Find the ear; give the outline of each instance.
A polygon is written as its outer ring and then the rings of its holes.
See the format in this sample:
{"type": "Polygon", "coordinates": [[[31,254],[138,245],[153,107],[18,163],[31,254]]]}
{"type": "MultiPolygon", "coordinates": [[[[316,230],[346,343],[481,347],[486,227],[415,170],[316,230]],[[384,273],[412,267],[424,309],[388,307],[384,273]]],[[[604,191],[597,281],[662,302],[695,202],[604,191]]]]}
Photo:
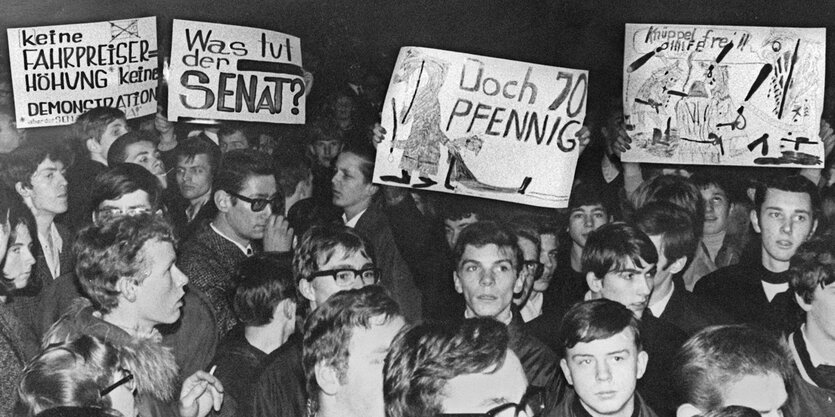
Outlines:
{"type": "Polygon", "coordinates": [[[756,208],[750,211],[749,216],[751,224],[756,233],[761,233],[761,229],[759,224],[758,221],[758,214],[756,208]]]}
{"type": "Polygon", "coordinates": [[[116,287],[119,292],[121,297],[132,303],[136,301],[138,285],[132,278],[122,277],[116,282],[116,287]]]}
{"type": "Polygon", "coordinates": [[[459,294],[463,294],[463,290],[459,275],[457,271],[454,271],[453,274],[454,285],[455,289],[459,294]]]}
{"type": "Polygon", "coordinates": [[[282,316],[285,320],[294,320],[295,316],[296,308],[296,303],[290,297],[281,301],[276,307],[273,314],[273,321],[282,316]]]}
{"type": "Polygon", "coordinates": [[[587,272],[586,277],[587,283],[591,291],[595,293],[599,293],[602,289],[602,279],[598,279],[593,272],[587,272]]]}
{"type": "Polygon", "coordinates": [[[648,361],[648,353],[642,350],[638,353],[637,358],[637,372],[636,376],[638,380],[644,375],[648,361]]]}
{"type": "Polygon", "coordinates": [[[88,138],[85,142],[85,146],[88,151],[93,154],[99,154],[101,151],[101,145],[93,138],[88,138]]]}
{"type": "Polygon", "coordinates": [[[687,262],[688,258],[685,256],[678,259],[669,266],[668,269],[671,274],[675,274],[679,273],[683,269],[687,262]]]}
{"type": "Polygon", "coordinates": [[[31,188],[24,186],[22,182],[16,182],[14,187],[16,192],[23,198],[28,198],[31,194],[31,188]]]}
{"type": "Polygon", "coordinates": [[[562,372],[566,379],[569,384],[573,386],[573,379],[568,366],[567,363],[566,359],[562,358],[559,363],[562,370],[562,372]]]}
{"type": "Polygon", "coordinates": [[[317,382],[323,393],[330,396],[335,396],[340,386],[339,378],[336,371],[333,367],[327,366],[321,363],[317,363],[314,368],[314,374],[317,382]]]}
{"type": "Polygon", "coordinates": [[[315,301],[314,292],[313,288],[312,283],[305,279],[300,279],[298,283],[298,287],[301,295],[310,301],[315,301]]]}
{"type": "Polygon", "coordinates": [[[231,200],[231,196],[226,192],[222,190],[216,190],[213,195],[213,199],[218,210],[225,213],[229,211],[232,205],[231,200]]]}
{"type": "Polygon", "coordinates": [[[702,414],[701,410],[698,409],[694,406],[688,403],[686,403],[679,406],[676,413],[676,417],[696,417],[702,414]]]}
{"type": "Polygon", "coordinates": [[[370,183],[367,185],[369,187],[368,190],[370,196],[373,196],[377,194],[379,190],[379,187],[372,182],[368,182],[370,183]]]}
{"type": "Polygon", "coordinates": [[[811,311],[812,307],[811,303],[807,303],[803,298],[802,296],[796,293],[794,295],[797,303],[800,307],[801,308],[807,313],[811,311]]]}

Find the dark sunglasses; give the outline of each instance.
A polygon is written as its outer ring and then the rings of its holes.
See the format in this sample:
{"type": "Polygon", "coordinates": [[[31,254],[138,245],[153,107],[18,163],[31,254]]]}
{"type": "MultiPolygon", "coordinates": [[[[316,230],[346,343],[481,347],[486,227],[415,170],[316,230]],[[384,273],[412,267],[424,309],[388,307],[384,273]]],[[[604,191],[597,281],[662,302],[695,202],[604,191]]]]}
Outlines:
{"type": "Polygon", "coordinates": [[[461,413],[439,414],[436,417],[496,417],[503,415],[518,417],[540,417],[544,411],[546,403],[544,389],[537,387],[530,387],[522,398],[518,403],[506,403],[493,408],[483,413],[461,413]]]}
{"type": "Polygon", "coordinates": [[[240,195],[236,193],[227,191],[227,193],[245,202],[249,203],[252,211],[257,212],[263,211],[267,206],[267,205],[271,205],[273,212],[278,212],[283,202],[281,195],[277,195],[271,199],[257,198],[251,198],[240,195]]]}

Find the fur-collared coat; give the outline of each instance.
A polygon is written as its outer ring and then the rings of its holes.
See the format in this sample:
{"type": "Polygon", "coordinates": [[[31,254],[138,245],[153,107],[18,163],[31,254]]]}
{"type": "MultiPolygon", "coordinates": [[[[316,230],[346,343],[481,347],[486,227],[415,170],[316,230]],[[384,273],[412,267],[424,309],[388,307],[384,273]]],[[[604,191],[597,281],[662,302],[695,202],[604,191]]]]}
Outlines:
{"type": "Polygon", "coordinates": [[[82,335],[96,336],[110,343],[118,349],[123,362],[135,377],[140,415],[157,417],[166,416],[178,416],[177,405],[177,390],[180,384],[178,367],[172,350],[162,344],[162,335],[156,331],[148,335],[133,335],[118,327],[103,320],[100,314],[94,310],[89,300],[77,299],[70,309],[48,331],[44,336],[43,343],[44,348],[50,344],[73,340],[82,335]]]}

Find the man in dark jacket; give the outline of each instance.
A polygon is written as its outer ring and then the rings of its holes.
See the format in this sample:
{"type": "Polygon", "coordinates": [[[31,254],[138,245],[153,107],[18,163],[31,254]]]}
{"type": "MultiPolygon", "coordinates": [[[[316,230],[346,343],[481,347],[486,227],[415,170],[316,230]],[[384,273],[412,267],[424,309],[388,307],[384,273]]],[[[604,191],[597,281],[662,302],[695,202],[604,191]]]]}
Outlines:
{"type": "Polygon", "coordinates": [[[643,376],[646,369],[648,357],[642,346],[638,320],[632,312],[620,303],[603,299],[578,303],[566,313],[560,328],[560,343],[563,349],[560,365],[565,376],[573,388],[554,411],[556,416],[567,417],[582,417],[597,415],[655,417],[655,413],[644,402],[636,390],[637,381],[643,376]]]}

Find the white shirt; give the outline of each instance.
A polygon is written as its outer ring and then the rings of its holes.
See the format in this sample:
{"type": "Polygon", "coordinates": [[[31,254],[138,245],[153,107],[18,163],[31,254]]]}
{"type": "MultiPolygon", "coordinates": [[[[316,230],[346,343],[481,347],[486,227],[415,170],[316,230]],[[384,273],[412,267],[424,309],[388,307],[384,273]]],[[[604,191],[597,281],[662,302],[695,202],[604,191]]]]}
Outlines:
{"type": "Polygon", "coordinates": [[[349,220],[348,220],[346,215],[343,212],[342,219],[346,227],[355,228],[358,222],[361,217],[367,210],[367,209],[362,211],[358,214],[349,220]]]}
{"type": "Polygon", "coordinates": [[[761,281],[764,290],[766,295],[769,302],[771,302],[776,295],[783,292],[787,291],[790,285],[787,283],[774,284],[763,281],[761,281]]]}
{"type": "Polygon", "coordinates": [[[53,279],[57,278],[61,273],[60,264],[60,254],[63,249],[63,241],[54,223],[51,223],[49,229],[49,236],[43,236],[39,234],[38,238],[48,267],[52,275],[53,279]]]}
{"type": "Polygon", "coordinates": [[[665,310],[670,300],[676,285],[673,284],[671,291],[663,298],[654,304],[648,306],[653,315],[657,318],[661,316],[665,310]]]}
{"type": "Polygon", "coordinates": [[[520,314],[524,322],[528,322],[541,315],[542,313],[542,306],[544,297],[542,293],[537,291],[532,291],[530,296],[526,303],[520,310],[520,314]]]}
{"type": "Polygon", "coordinates": [[[820,365],[826,365],[835,366],[835,364],[830,363],[823,358],[815,349],[809,342],[808,338],[806,336],[805,323],[801,327],[801,333],[805,343],[807,351],[809,355],[811,364],[816,367],[820,365]]]}
{"type": "Polygon", "coordinates": [[[213,225],[213,223],[210,223],[210,227],[211,227],[213,231],[222,237],[236,245],[246,256],[252,256],[254,253],[251,244],[244,246],[224,234],[213,225]]]}

